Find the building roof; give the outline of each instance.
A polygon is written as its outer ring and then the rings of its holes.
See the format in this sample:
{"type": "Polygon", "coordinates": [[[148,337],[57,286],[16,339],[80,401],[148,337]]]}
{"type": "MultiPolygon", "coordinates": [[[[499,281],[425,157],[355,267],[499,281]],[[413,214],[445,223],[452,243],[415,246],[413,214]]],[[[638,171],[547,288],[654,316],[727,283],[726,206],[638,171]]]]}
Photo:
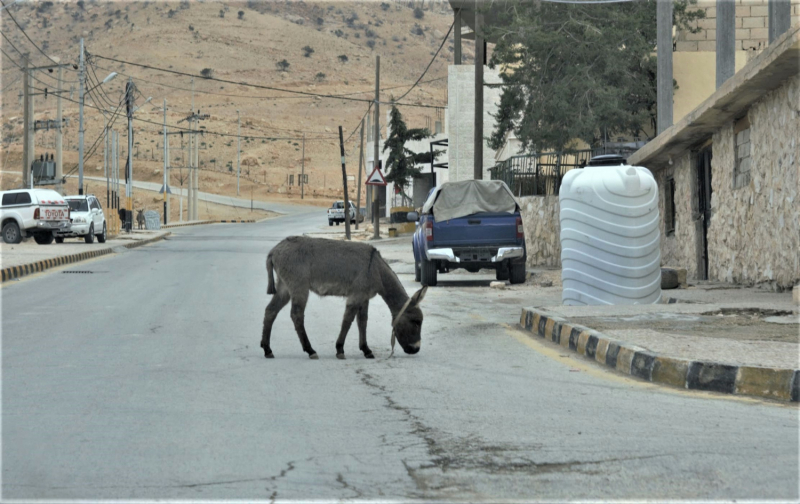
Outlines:
{"type": "Polygon", "coordinates": [[[653,169],[657,169],[669,163],[670,158],[705,142],[717,130],[729,123],[746,115],[751,105],[767,93],[780,87],[786,80],[795,76],[800,72],[800,26],[796,25],[791,28],[716,90],[713,94],[677,123],[667,129],[628,158],[628,164],[643,166],[653,169]]]}

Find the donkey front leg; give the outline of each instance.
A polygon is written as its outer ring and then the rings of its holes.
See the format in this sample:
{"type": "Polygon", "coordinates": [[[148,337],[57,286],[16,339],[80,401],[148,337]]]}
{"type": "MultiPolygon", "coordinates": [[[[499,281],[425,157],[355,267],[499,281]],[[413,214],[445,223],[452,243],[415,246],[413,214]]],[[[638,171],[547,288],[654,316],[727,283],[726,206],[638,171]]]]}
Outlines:
{"type": "Polygon", "coordinates": [[[279,289],[268,304],[266,308],[263,323],[261,346],[264,351],[265,358],[275,358],[270,347],[270,341],[272,326],[278,314],[290,299],[289,293],[279,289]]]}
{"type": "Polygon", "coordinates": [[[315,350],[311,347],[304,325],[304,311],[306,306],[307,298],[301,299],[293,299],[291,309],[291,317],[300,340],[303,350],[308,354],[310,359],[318,359],[318,356],[315,350]]]}
{"type": "Polygon", "coordinates": [[[368,315],[368,311],[369,301],[366,301],[361,307],[358,313],[357,324],[359,332],[359,349],[364,353],[365,358],[372,359],[375,357],[369,347],[367,346],[366,331],[368,315]]]}
{"type": "Polygon", "coordinates": [[[360,305],[347,304],[343,319],[341,330],[338,338],[336,342],[336,357],[339,359],[345,359],[344,348],[344,344],[347,334],[356,315],[359,311],[361,307],[360,305]]]}

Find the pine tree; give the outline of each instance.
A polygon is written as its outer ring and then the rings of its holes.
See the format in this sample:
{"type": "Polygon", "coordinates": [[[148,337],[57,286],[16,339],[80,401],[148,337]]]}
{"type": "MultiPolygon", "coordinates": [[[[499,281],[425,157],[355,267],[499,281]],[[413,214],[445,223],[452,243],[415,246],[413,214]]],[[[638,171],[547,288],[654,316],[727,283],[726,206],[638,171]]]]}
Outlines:
{"type": "MultiPolygon", "coordinates": [[[[385,143],[383,150],[389,152],[385,167],[387,171],[385,178],[400,188],[401,193],[405,194],[404,190],[412,178],[419,177],[421,170],[415,165],[432,162],[430,152],[416,153],[405,147],[405,142],[423,140],[433,136],[428,129],[424,128],[409,129],[398,109],[394,105],[391,110],[389,127],[391,132],[385,143]]],[[[442,152],[434,152],[434,158],[438,156],[442,152]]]]}
{"type": "MultiPolygon", "coordinates": [[[[573,140],[580,139],[595,146],[606,136],[630,135],[644,137],[656,127],[656,0],[643,0],[625,3],[580,5],[510,0],[502,12],[495,12],[495,21],[485,31],[493,39],[498,40],[490,62],[491,68],[500,67],[504,85],[498,112],[495,116],[497,124],[489,143],[496,150],[503,145],[507,133],[513,130],[527,152],[567,149],[573,140]]],[[[693,21],[704,16],[704,11],[690,11],[689,6],[698,0],[674,0],[674,19],[680,29],[696,32],[693,21]]]]}

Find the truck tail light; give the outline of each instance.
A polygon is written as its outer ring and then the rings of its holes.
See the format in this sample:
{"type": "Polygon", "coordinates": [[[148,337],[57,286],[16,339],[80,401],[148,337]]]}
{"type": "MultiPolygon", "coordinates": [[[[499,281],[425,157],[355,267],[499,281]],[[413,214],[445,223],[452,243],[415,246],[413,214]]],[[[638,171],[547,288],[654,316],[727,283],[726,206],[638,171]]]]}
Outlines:
{"type": "Polygon", "coordinates": [[[40,209],[37,207],[34,212],[34,214],[33,218],[36,220],[40,219],[40,209]]]}
{"type": "Polygon", "coordinates": [[[524,238],[524,233],[522,220],[520,216],[519,216],[517,217],[516,218],[516,238],[521,239],[519,238],[524,238]]]}
{"type": "Polygon", "coordinates": [[[433,241],[433,226],[431,221],[427,221],[424,228],[425,236],[427,241],[433,241]]]}

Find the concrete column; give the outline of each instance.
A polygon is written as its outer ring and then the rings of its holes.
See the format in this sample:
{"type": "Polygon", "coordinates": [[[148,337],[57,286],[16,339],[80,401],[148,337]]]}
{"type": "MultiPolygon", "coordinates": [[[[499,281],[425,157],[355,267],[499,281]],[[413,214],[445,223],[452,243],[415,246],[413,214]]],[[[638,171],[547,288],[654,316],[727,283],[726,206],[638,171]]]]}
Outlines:
{"type": "Polygon", "coordinates": [[[672,39],[673,17],[673,1],[662,1],[657,3],[657,133],[661,133],[673,124],[673,44],[672,39]]]}
{"type": "Polygon", "coordinates": [[[717,89],[735,74],[735,2],[728,0],[717,0],[716,5],[716,87],[717,89]]]}
{"type": "Polygon", "coordinates": [[[455,9],[454,32],[454,65],[462,65],[462,48],[461,37],[462,17],[462,13],[461,9],[455,9]]]}
{"type": "Polygon", "coordinates": [[[483,90],[483,73],[484,67],[482,63],[484,59],[484,41],[481,36],[482,26],[482,15],[478,10],[476,4],[475,19],[475,110],[474,151],[474,166],[473,179],[478,180],[483,179],[483,111],[484,107],[483,90]]]}
{"type": "Polygon", "coordinates": [[[771,44],[791,27],[791,4],[790,0],[768,0],[768,36],[769,44],[771,44]]]}

